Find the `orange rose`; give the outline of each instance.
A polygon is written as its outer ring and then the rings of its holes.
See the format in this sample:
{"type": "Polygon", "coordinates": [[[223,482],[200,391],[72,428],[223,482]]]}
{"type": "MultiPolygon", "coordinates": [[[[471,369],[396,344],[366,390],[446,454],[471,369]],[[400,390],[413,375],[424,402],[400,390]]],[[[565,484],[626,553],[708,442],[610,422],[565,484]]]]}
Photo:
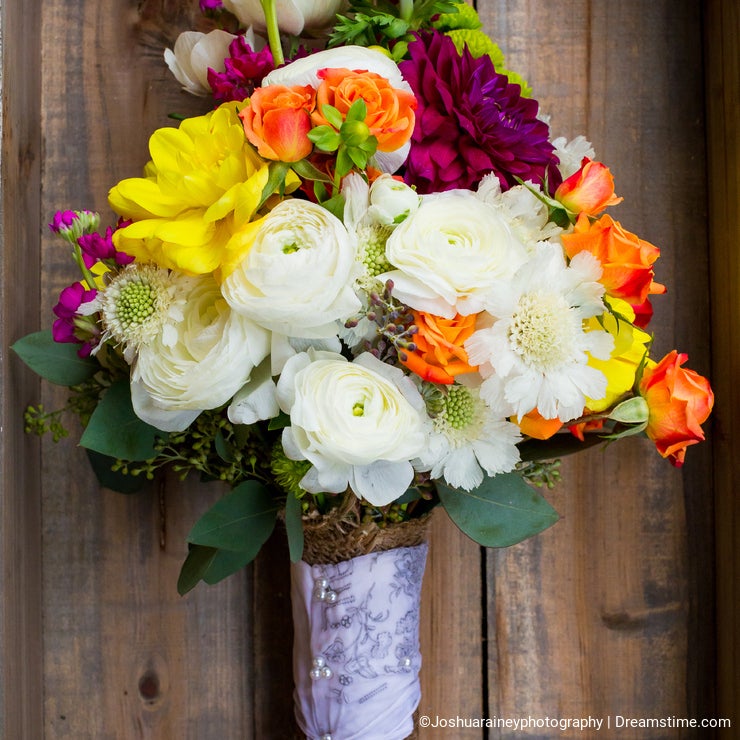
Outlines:
{"type": "Polygon", "coordinates": [[[649,414],[646,432],[648,437],[654,441],[660,454],[670,459],[673,465],[679,467],[684,463],[685,448],[705,439],[701,425],[708,417],[713,406],[714,397],[708,380],[695,372],[681,367],[687,359],[687,355],[678,353],[674,350],[657,363],[651,362],[645,370],[639,385],[639,392],[648,405],[649,414]]]}
{"type": "Polygon", "coordinates": [[[310,86],[295,86],[271,85],[255,89],[246,106],[239,114],[248,140],[257,148],[259,154],[266,159],[288,162],[296,162],[306,157],[311,153],[313,146],[307,135],[312,128],[310,115],[315,103],[315,90],[310,86]]]}
{"type": "Polygon", "coordinates": [[[578,218],[573,232],[562,236],[565,251],[570,259],[582,251],[591,252],[600,262],[604,271],[600,280],[605,287],[608,295],[623,299],[632,306],[639,306],[647,300],[648,295],[664,293],[666,287],[653,281],[654,273],[652,265],[657,259],[660,253],[658,248],[628,231],[606,214],[592,224],[586,213],[582,213],[578,218]]]}
{"type": "Polygon", "coordinates": [[[554,194],[555,199],[573,213],[584,213],[590,215],[594,215],[602,211],[607,207],[618,204],[624,199],[616,196],[614,192],[614,181],[609,169],[603,163],[592,161],[587,157],[583,159],[581,169],[563,181],[554,194]]]}
{"type": "Polygon", "coordinates": [[[456,315],[453,319],[446,319],[422,312],[413,311],[414,323],[418,330],[413,339],[416,349],[412,351],[405,351],[400,359],[403,364],[424,380],[441,384],[453,384],[456,375],[475,371],[477,366],[468,365],[468,357],[463,347],[464,342],[475,332],[476,315],[472,314],[467,316],[456,315]]]}
{"type": "Polygon", "coordinates": [[[329,68],[318,71],[318,75],[321,82],[317,92],[316,108],[311,117],[315,126],[329,125],[321,112],[323,104],[328,104],[336,108],[344,120],[352,104],[359,99],[363,99],[368,107],[365,122],[378,142],[378,150],[384,152],[392,152],[404,145],[410,138],[414,128],[416,101],[413,93],[392,87],[387,79],[375,73],[366,71],[351,71],[345,68],[329,68]]]}

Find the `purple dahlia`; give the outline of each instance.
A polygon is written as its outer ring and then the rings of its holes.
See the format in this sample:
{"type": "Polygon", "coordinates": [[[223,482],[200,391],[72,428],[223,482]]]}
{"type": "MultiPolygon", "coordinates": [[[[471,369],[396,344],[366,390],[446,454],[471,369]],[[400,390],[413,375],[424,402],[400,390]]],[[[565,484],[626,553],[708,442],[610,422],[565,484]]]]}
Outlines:
{"type": "Polygon", "coordinates": [[[221,103],[232,101],[241,101],[251,96],[254,89],[260,85],[263,78],[275,68],[272,54],[268,46],[259,52],[254,51],[243,36],[238,36],[229,46],[229,58],[224,59],[225,71],[221,73],[209,68],[208,73],[208,81],[213,93],[216,102],[221,103]]]}
{"type": "Polygon", "coordinates": [[[549,139],[549,126],[537,118],[538,104],[536,100],[522,97],[520,85],[509,83],[507,76],[497,73],[489,56],[474,58],[466,48],[460,55],[452,40],[443,34],[422,34],[409,45],[410,59],[398,65],[417,97],[416,122],[404,176],[407,183],[415,185],[421,194],[458,188],[475,189],[483,177],[491,172],[496,173],[503,191],[516,184],[516,178],[547,184],[551,192],[560,182],[561,178],[556,166],[558,162],[549,139]]]}

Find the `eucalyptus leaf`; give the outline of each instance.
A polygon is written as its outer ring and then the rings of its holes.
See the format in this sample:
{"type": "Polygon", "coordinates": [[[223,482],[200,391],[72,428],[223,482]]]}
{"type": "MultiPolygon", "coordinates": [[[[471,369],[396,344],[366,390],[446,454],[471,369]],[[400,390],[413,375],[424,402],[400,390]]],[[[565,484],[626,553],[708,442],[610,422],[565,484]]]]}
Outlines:
{"type": "Polygon", "coordinates": [[[96,359],[79,357],[77,353],[80,345],[72,343],[61,343],[54,341],[51,330],[43,330],[26,336],[16,341],[11,348],[31,370],[50,382],[65,386],[73,386],[81,383],[90,378],[101,368],[96,359]]]}
{"type": "Polygon", "coordinates": [[[441,503],[454,523],[467,535],[476,542],[487,547],[507,547],[537,534],[554,524],[559,518],[557,513],[543,497],[516,473],[508,473],[485,479],[481,486],[471,491],[455,489],[438,482],[437,487],[441,503]]]}
{"type": "Polygon", "coordinates": [[[289,553],[291,562],[297,562],[301,560],[303,552],[304,542],[304,536],[302,522],[302,508],[299,499],[294,495],[289,493],[286,500],[285,515],[285,522],[289,548],[289,553]]]}
{"type": "Polygon", "coordinates": [[[202,545],[242,553],[249,556],[246,563],[253,559],[272,532],[275,524],[277,507],[266,486],[252,480],[242,483],[221,499],[198,520],[187,537],[189,543],[202,545]]]}
{"type": "Polygon", "coordinates": [[[202,580],[208,584],[213,585],[246,566],[248,562],[245,553],[223,551],[216,548],[190,544],[188,555],[182,566],[177,585],[178,594],[184,595],[191,590],[202,580]]]}
{"type": "Polygon", "coordinates": [[[80,440],[81,446],[110,457],[133,461],[145,460],[156,456],[157,452],[154,446],[156,438],[166,438],[167,434],[148,424],[137,417],[132,407],[129,381],[121,380],[113,384],[105,393],[96,407],[80,440]]]}

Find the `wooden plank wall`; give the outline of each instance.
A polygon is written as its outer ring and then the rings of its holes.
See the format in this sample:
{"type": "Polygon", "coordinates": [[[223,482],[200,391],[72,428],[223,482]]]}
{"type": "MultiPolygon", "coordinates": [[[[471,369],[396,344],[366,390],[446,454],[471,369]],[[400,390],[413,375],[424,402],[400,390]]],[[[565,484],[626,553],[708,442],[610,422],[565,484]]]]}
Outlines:
{"type": "MultiPolygon", "coordinates": [[[[174,589],[188,527],[221,491],[167,477],[146,493],[127,497],[98,489],[74,438],[35,445],[23,439],[17,414],[40,393],[48,408],[62,401],[59,390],[34,383],[2,349],[6,381],[3,396],[3,727],[6,738],[256,740],[292,737],[287,555],[282,537],[274,536],[254,566],[227,581],[180,598],[174,589]]],[[[715,716],[712,467],[711,446],[692,449],[682,473],[660,460],[646,441],[631,440],[605,454],[595,450],[563,464],[564,484],[549,497],[564,518],[550,532],[507,551],[483,552],[459,534],[442,513],[435,521],[424,593],[422,714],[444,717],[715,716]]],[[[600,158],[611,166],[624,202],[615,213],[625,226],[663,249],[657,276],[671,286],[669,295],[656,301],[656,354],[680,347],[700,373],[710,372],[708,264],[701,9],[699,0],[479,0],[477,6],[488,30],[506,51],[511,66],[527,76],[558,134],[588,133],[600,158]]],[[[106,209],[105,193],[118,179],[140,173],[150,132],[167,123],[168,112],[197,113],[205,104],[180,92],[161,61],[162,49],[197,22],[196,0],[2,0],[4,79],[3,177],[18,181],[3,191],[4,218],[3,348],[19,334],[49,322],[55,297],[75,276],[66,252],[42,228],[58,207],[106,209]],[[26,146],[7,129],[10,122],[29,139],[30,160],[17,159],[26,146]],[[40,238],[42,270],[36,266],[40,238]]],[[[513,730],[422,730],[422,739],[515,737],[513,730]]],[[[546,730],[532,730],[531,737],[552,737],[546,730]]]]}

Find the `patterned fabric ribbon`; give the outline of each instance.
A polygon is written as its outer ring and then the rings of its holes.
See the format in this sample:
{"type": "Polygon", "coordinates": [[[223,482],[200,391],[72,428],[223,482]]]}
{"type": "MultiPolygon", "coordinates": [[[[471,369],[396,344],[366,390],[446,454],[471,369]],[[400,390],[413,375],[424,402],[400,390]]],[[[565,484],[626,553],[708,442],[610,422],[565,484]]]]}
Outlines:
{"type": "Polygon", "coordinates": [[[295,712],[298,724],[309,740],[403,740],[414,730],[413,715],[421,696],[419,677],[421,658],[419,647],[419,620],[421,588],[428,546],[424,544],[363,555],[337,564],[315,565],[299,562],[291,566],[291,591],[294,631],[295,712]]]}

